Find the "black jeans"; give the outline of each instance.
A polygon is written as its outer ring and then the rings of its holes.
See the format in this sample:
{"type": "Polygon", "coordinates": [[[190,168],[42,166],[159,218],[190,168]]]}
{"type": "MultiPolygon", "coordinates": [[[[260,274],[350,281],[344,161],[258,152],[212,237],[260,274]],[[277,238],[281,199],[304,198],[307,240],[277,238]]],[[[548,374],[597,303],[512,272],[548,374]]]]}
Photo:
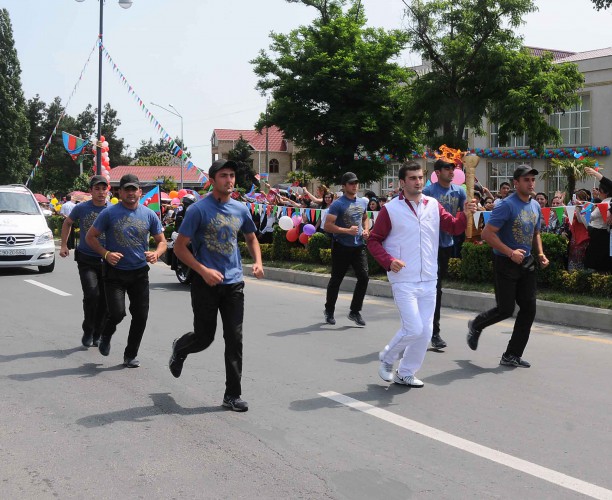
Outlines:
{"type": "Polygon", "coordinates": [[[130,301],[129,310],[132,318],[129,330],[127,345],[123,355],[129,359],[137,357],[139,348],[147,323],[149,307],[149,280],[148,276],[149,266],[134,270],[119,270],[105,263],[105,276],[104,281],[106,298],[108,310],[108,316],[102,336],[110,337],[115,333],[117,325],[121,322],[126,315],[125,300],[126,292],[130,301]]]}
{"type": "Polygon", "coordinates": [[[332,264],[331,277],[328,283],[325,310],[333,316],[340,286],[349,267],[351,265],[356,275],[357,281],[350,307],[350,312],[360,312],[362,308],[364,299],[366,292],[369,279],[368,272],[368,264],[365,246],[353,247],[348,247],[340,244],[334,241],[332,248],[332,264]]]}
{"type": "Polygon", "coordinates": [[[433,322],[433,335],[439,335],[440,331],[440,325],[442,290],[442,281],[448,277],[448,269],[449,259],[453,256],[454,246],[448,247],[439,247],[438,256],[438,271],[437,288],[436,303],[433,322]]]}
{"type": "Polygon", "coordinates": [[[83,294],[83,304],[84,318],[82,326],[84,335],[90,335],[95,341],[99,338],[105,326],[107,317],[107,309],[103,278],[104,270],[104,266],[100,257],[93,257],[77,252],[75,256],[77,263],[83,294]]]}
{"type": "Polygon", "coordinates": [[[526,270],[522,265],[516,264],[506,257],[494,255],[494,277],[496,301],[496,307],[480,314],[475,318],[472,327],[478,331],[512,316],[516,302],[520,309],[516,317],[512,335],[507,347],[505,354],[511,355],[522,356],[530,335],[530,330],[536,314],[536,280],[535,265],[526,270]]]}
{"type": "Polygon", "coordinates": [[[191,286],[191,298],[194,317],[194,332],[190,332],[184,335],[177,341],[174,349],[177,356],[184,358],[189,354],[196,353],[204,350],[210,346],[214,340],[217,324],[217,316],[220,311],[223,327],[223,336],[225,345],[226,395],[238,397],[242,394],[241,383],[242,370],[243,336],[242,328],[244,312],[244,282],[224,285],[208,286],[199,274],[195,274],[191,286]]]}

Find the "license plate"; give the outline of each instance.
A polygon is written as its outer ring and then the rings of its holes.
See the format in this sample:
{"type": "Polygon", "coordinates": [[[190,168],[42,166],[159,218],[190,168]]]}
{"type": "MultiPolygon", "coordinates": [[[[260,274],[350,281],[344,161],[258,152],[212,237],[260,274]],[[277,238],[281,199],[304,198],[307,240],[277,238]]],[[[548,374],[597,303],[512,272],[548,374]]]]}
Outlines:
{"type": "Polygon", "coordinates": [[[26,255],[26,253],[25,249],[0,249],[0,256],[13,256],[26,255]]]}

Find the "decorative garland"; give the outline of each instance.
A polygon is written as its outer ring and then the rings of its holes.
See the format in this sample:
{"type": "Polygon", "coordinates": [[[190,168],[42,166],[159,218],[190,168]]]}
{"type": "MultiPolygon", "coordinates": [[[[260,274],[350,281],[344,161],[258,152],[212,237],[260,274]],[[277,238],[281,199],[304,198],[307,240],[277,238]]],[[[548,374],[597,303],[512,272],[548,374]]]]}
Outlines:
{"type": "Polygon", "coordinates": [[[106,48],[102,45],[102,50],[104,54],[105,58],[112,67],[114,73],[118,75],[121,82],[124,86],[128,88],[128,92],[134,99],[138,103],[140,108],[145,112],[145,116],[149,119],[149,122],[153,124],[158,132],[169,145],[171,154],[185,162],[188,171],[195,167],[200,174],[198,180],[203,186],[208,180],[206,173],[194,164],[187,155],[166,131],[159,121],[155,117],[147,107],[144,102],[135,91],[133,86],[132,86],[113,60],[106,48]]]}

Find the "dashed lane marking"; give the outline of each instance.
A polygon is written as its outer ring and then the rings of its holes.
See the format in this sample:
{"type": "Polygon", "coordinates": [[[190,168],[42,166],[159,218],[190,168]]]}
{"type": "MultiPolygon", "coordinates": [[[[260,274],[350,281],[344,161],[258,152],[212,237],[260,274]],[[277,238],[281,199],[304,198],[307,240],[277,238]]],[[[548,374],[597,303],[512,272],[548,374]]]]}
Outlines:
{"type": "Polygon", "coordinates": [[[522,472],[551,483],[593,498],[612,500],[612,491],[596,485],[493,449],[423,424],[419,422],[412,420],[333,391],[319,393],[319,395],[351,408],[375,417],[415,433],[491,461],[522,472]]]}
{"type": "Polygon", "coordinates": [[[35,280],[32,280],[26,279],[25,282],[39,287],[56,294],[62,296],[71,296],[72,294],[63,291],[58,289],[42,283],[35,280]]]}

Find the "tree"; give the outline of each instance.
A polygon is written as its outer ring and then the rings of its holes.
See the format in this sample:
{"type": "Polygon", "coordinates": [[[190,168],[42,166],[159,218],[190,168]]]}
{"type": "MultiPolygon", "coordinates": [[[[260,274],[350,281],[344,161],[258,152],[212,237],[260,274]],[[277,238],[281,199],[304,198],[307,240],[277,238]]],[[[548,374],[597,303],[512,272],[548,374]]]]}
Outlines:
{"type": "Polygon", "coordinates": [[[605,9],[609,8],[612,4],[612,0],[592,0],[597,10],[605,9]]]}
{"type": "Polygon", "coordinates": [[[386,173],[387,167],[381,156],[387,154],[403,157],[416,147],[415,134],[406,132],[401,125],[402,110],[408,97],[407,92],[411,71],[401,67],[394,60],[404,47],[407,39],[405,34],[397,30],[389,31],[365,27],[366,19],[360,4],[352,2],[345,12],[342,7],[348,2],[344,0],[286,0],[292,3],[300,3],[317,9],[319,16],[311,26],[302,26],[287,35],[271,33],[270,56],[263,51],[251,62],[259,79],[257,87],[262,93],[271,92],[273,98],[266,117],[262,117],[256,127],[260,129],[266,125],[275,124],[306,153],[309,159],[308,170],[328,183],[338,182],[343,172],[353,170],[362,182],[375,181],[386,173]]]}
{"type": "Polygon", "coordinates": [[[560,159],[556,158],[551,160],[550,167],[542,175],[543,179],[555,178],[559,173],[566,178],[566,184],[564,187],[564,193],[565,203],[569,203],[570,199],[576,188],[577,181],[583,181],[590,177],[585,171],[585,167],[595,168],[597,163],[595,159],[591,157],[585,157],[581,159],[560,159]]]}
{"type": "Polygon", "coordinates": [[[236,162],[238,165],[236,172],[236,186],[249,191],[252,185],[254,184],[258,186],[259,182],[255,177],[255,173],[252,167],[253,161],[251,158],[251,154],[253,150],[249,143],[248,143],[241,134],[239,139],[235,144],[233,149],[228,152],[228,159],[236,162]]]}
{"type": "Polygon", "coordinates": [[[29,129],[26,114],[26,105],[20,79],[21,71],[13,36],[12,27],[8,11],[4,7],[0,12],[0,184],[25,182],[32,167],[27,163],[30,152],[28,144],[29,129]]]}
{"type": "Polygon", "coordinates": [[[560,141],[559,132],[548,124],[545,114],[566,109],[579,100],[576,94],[584,79],[574,64],[553,64],[551,56],[540,58],[530,55],[522,46],[522,39],[514,33],[525,15],[537,9],[532,0],[442,0],[427,2],[401,0],[406,4],[407,32],[410,48],[423,56],[424,65],[432,68],[417,77],[411,83],[412,97],[409,103],[406,126],[425,124],[425,141],[433,147],[443,143],[464,149],[468,146],[464,133],[466,126],[483,136],[482,119],[484,115],[499,125],[499,140],[504,143],[511,134],[528,134],[532,147],[560,141]]]}
{"type": "Polygon", "coordinates": [[[144,156],[140,157],[135,160],[134,165],[141,166],[180,166],[181,162],[178,158],[168,152],[153,152],[148,156],[144,156]]]}

